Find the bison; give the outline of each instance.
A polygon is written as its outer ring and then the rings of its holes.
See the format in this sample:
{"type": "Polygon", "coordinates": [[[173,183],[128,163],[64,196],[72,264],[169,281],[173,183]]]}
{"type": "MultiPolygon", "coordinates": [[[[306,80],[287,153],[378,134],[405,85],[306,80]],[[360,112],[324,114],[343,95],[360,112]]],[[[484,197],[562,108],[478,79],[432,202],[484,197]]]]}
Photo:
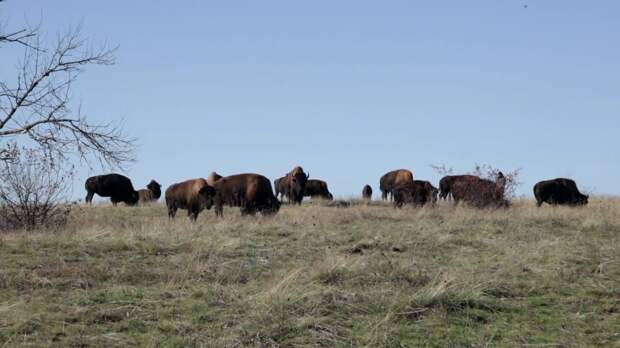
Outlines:
{"type": "Polygon", "coordinates": [[[286,192],[288,200],[294,204],[301,204],[304,194],[305,185],[309,177],[309,174],[304,173],[302,167],[296,166],[287,174],[286,179],[286,185],[287,183],[286,192]]]}
{"type": "Polygon", "coordinates": [[[84,201],[88,204],[91,204],[95,193],[102,197],[110,197],[112,203],[116,206],[118,202],[123,202],[126,204],[131,206],[136,204],[139,199],[139,194],[134,188],[130,179],[122,175],[114,173],[109,174],[94,176],[88,178],[85,183],[85,187],[87,194],[84,201]]]}
{"type": "Polygon", "coordinates": [[[147,188],[138,190],[139,200],[140,203],[143,204],[156,201],[160,198],[161,194],[161,185],[157,182],[155,180],[151,180],[149,184],[145,187],[147,188]]]}
{"type": "Polygon", "coordinates": [[[555,179],[538,182],[533,189],[538,208],[545,202],[552,205],[570,205],[574,206],[579,205],[586,205],[590,196],[580,193],[574,180],[563,178],[557,178],[555,179]]]}
{"type": "Polygon", "coordinates": [[[434,203],[432,198],[433,194],[432,185],[427,185],[425,181],[413,181],[407,182],[400,183],[393,187],[391,193],[393,197],[393,201],[394,207],[399,208],[406,204],[411,204],[417,206],[423,206],[429,203],[434,203]]]}
{"type": "Polygon", "coordinates": [[[206,209],[210,209],[213,204],[213,199],[214,189],[207,184],[207,180],[200,178],[192,179],[171,185],[165,192],[165,197],[169,218],[174,218],[178,209],[182,209],[187,210],[190,221],[196,221],[197,217],[202,210],[206,209]]]}
{"type": "Polygon", "coordinates": [[[288,184],[287,177],[286,175],[283,177],[281,177],[275,180],[274,181],[274,185],[275,195],[277,198],[281,198],[288,197],[288,184]]]}
{"type": "Polygon", "coordinates": [[[215,183],[213,187],[207,185],[200,190],[199,194],[204,197],[205,201],[214,202],[216,216],[223,216],[223,206],[225,205],[240,207],[242,215],[260,213],[264,215],[270,214],[274,214],[280,209],[280,203],[273,193],[270,180],[263,176],[258,174],[249,173],[229,176],[222,178],[215,183]]]}
{"type": "Polygon", "coordinates": [[[304,192],[304,197],[321,198],[331,200],[333,200],[333,195],[329,192],[328,187],[326,182],[322,180],[312,179],[308,179],[305,185],[304,192]]]}
{"type": "Polygon", "coordinates": [[[208,185],[211,186],[213,186],[217,180],[221,179],[222,177],[222,176],[215,172],[211,172],[207,178],[206,180],[208,185]]]}
{"type": "Polygon", "coordinates": [[[427,200],[433,204],[437,203],[438,197],[438,189],[432,185],[432,183],[428,181],[418,180],[414,180],[414,184],[422,185],[425,189],[428,195],[427,200]]]}
{"type": "Polygon", "coordinates": [[[448,175],[450,176],[445,176],[440,180],[439,185],[439,198],[446,200],[451,195],[452,189],[455,183],[464,180],[468,180],[479,179],[479,176],[469,175],[448,175]]]}
{"type": "Polygon", "coordinates": [[[366,185],[363,187],[362,194],[362,198],[370,201],[372,198],[372,189],[370,185],[366,185]]]}
{"type": "Polygon", "coordinates": [[[510,204],[504,197],[506,179],[502,172],[499,172],[495,181],[484,179],[477,177],[462,179],[455,181],[451,188],[451,193],[455,203],[457,204],[462,201],[467,203],[472,206],[478,208],[482,208],[491,206],[502,207],[506,207],[510,204]]]}
{"type": "Polygon", "coordinates": [[[381,198],[384,200],[388,199],[388,194],[392,192],[393,188],[401,184],[405,183],[409,183],[413,182],[413,176],[412,172],[406,169],[397,169],[389,172],[383,175],[380,179],[380,190],[382,194],[381,198]]]}

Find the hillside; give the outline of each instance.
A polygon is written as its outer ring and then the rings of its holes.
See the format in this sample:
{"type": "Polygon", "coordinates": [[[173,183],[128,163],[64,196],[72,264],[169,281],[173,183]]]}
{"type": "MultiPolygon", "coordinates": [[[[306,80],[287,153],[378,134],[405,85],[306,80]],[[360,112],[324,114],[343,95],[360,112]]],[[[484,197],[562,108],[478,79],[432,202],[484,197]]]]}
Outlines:
{"type": "Polygon", "coordinates": [[[168,221],[163,205],[136,208],[107,206],[81,207],[74,210],[68,227],[59,233],[11,233],[0,235],[0,346],[265,346],[337,346],[398,347],[435,346],[620,346],[620,200],[596,198],[586,208],[536,208],[531,201],[518,202],[509,210],[479,210],[444,205],[434,208],[396,210],[387,205],[377,204],[337,208],[312,203],[299,207],[284,206],[274,218],[240,217],[237,209],[225,208],[223,220],[216,220],[212,211],[203,212],[194,226],[181,211],[176,221],[168,221]]]}

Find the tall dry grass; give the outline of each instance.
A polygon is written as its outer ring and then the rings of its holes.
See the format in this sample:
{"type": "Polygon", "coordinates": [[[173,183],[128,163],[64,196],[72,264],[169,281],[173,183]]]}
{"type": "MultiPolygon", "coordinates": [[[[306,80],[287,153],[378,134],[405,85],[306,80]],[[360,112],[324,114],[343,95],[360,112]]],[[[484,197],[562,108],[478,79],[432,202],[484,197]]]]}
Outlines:
{"type": "Polygon", "coordinates": [[[194,225],[182,214],[170,222],[163,205],[156,204],[140,208],[100,206],[76,209],[65,232],[17,232],[0,235],[0,339],[5,345],[180,346],[494,346],[540,345],[579,346],[620,344],[620,199],[600,198],[584,208],[551,207],[537,208],[531,200],[517,201],[510,209],[476,210],[441,203],[438,207],[394,209],[387,204],[355,202],[350,208],[332,208],[321,202],[298,207],[284,206],[275,217],[241,217],[237,209],[225,209],[224,219],[216,219],[212,211],[204,211],[194,225]]]}

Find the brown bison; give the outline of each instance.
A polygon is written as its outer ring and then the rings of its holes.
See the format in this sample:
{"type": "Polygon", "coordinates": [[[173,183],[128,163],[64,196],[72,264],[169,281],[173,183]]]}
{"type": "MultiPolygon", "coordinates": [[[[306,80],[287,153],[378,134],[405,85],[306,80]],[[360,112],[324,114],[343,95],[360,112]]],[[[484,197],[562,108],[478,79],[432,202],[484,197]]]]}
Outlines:
{"type": "Polygon", "coordinates": [[[498,207],[506,207],[510,204],[504,197],[506,179],[502,172],[498,172],[495,182],[487,179],[482,179],[478,177],[458,180],[451,186],[451,193],[455,203],[457,204],[462,201],[467,203],[472,206],[477,208],[481,208],[493,206],[498,207]]]}
{"type": "Polygon", "coordinates": [[[157,182],[155,180],[151,180],[149,184],[145,187],[147,188],[138,190],[139,200],[140,203],[143,204],[156,201],[160,198],[161,194],[161,185],[157,182]]]}
{"type": "Polygon", "coordinates": [[[213,186],[217,180],[221,179],[222,177],[222,176],[215,172],[211,172],[207,178],[206,180],[208,185],[211,186],[213,186]]]}
{"type": "Polygon", "coordinates": [[[331,200],[333,200],[333,195],[329,192],[328,187],[326,182],[322,180],[312,179],[308,179],[305,185],[304,192],[304,197],[321,198],[331,200]]]}
{"type": "Polygon", "coordinates": [[[439,198],[446,200],[451,194],[453,185],[457,182],[462,180],[466,180],[479,179],[479,176],[469,175],[448,175],[450,176],[445,176],[440,180],[439,185],[439,198]]]}
{"type": "Polygon", "coordinates": [[[563,178],[557,178],[555,179],[538,182],[533,189],[538,208],[545,202],[552,205],[570,205],[574,206],[579,205],[586,205],[590,196],[580,193],[574,180],[563,178]]]}
{"type": "Polygon", "coordinates": [[[288,178],[286,175],[283,177],[281,177],[275,180],[274,179],[274,184],[275,196],[278,198],[283,199],[284,197],[288,197],[288,178]]]}
{"type": "Polygon", "coordinates": [[[171,185],[165,192],[165,197],[169,218],[174,218],[178,209],[186,209],[189,217],[191,221],[196,221],[198,214],[205,209],[210,209],[213,204],[213,200],[212,198],[214,191],[212,187],[208,186],[207,181],[202,178],[192,179],[171,185]],[[210,193],[211,197],[207,194],[201,194],[201,192],[206,193],[210,193]]]}
{"type": "Polygon", "coordinates": [[[433,203],[433,194],[432,185],[427,185],[425,181],[413,181],[409,182],[398,183],[392,190],[391,193],[393,197],[393,206],[399,208],[406,204],[411,204],[415,206],[423,206],[429,203],[433,203]]]}
{"type": "Polygon", "coordinates": [[[366,185],[363,187],[362,194],[362,198],[366,200],[371,200],[372,198],[372,189],[370,185],[366,185]]]}
{"type": "Polygon", "coordinates": [[[296,166],[288,173],[286,177],[287,179],[286,184],[287,182],[286,192],[288,200],[294,204],[301,204],[303,198],[305,186],[310,174],[305,174],[301,166],[296,166]]]}
{"type": "Polygon", "coordinates": [[[383,175],[380,179],[380,190],[382,194],[381,198],[384,200],[388,199],[388,194],[392,193],[394,187],[404,183],[409,183],[413,182],[413,176],[412,172],[406,169],[397,169],[389,172],[383,175]]]}
{"type": "Polygon", "coordinates": [[[213,187],[209,186],[203,187],[199,193],[203,196],[205,201],[212,201],[215,207],[216,216],[223,216],[223,206],[225,205],[240,207],[242,215],[260,213],[264,215],[269,214],[274,214],[280,209],[280,203],[274,195],[272,190],[271,183],[267,178],[260,174],[241,174],[229,176],[222,178],[215,183],[213,187]]]}
{"type": "Polygon", "coordinates": [[[89,177],[85,183],[85,187],[87,194],[85,198],[86,203],[91,204],[95,193],[102,197],[110,197],[112,203],[116,206],[118,202],[123,202],[128,205],[135,205],[139,199],[139,194],[134,188],[130,179],[120,174],[113,173],[109,174],[89,177]]]}

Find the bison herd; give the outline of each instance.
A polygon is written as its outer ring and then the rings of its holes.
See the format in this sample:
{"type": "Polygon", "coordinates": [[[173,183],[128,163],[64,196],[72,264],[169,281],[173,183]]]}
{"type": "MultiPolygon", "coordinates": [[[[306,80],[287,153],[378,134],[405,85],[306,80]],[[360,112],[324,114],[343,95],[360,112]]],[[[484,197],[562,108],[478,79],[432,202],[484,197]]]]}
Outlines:
{"type": "MultiPolygon", "coordinates": [[[[202,210],[214,208],[216,216],[223,217],[223,206],[238,207],[243,215],[260,213],[264,215],[271,215],[277,213],[282,202],[286,200],[291,204],[301,204],[303,197],[319,198],[333,200],[326,181],[313,179],[300,166],[296,166],[282,177],[274,181],[275,195],[269,179],[262,175],[250,173],[233,175],[223,177],[215,172],[208,175],[207,179],[201,178],[192,179],[170,185],[165,192],[165,200],[169,217],[174,218],[178,209],[186,210],[191,221],[195,221],[202,210]]],[[[507,207],[509,203],[505,196],[507,178],[499,171],[493,181],[473,175],[452,175],[443,177],[439,182],[439,189],[432,185],[429,181],[415,180],[411,171],[406,169],[399,169],[388,172],[380,178],[379,185],[382,200],[392,199],[395,208],[408,204],[416,206],[434,205],[438,199],[451,200],[456,204],[463,202],[474,207],[507,207]]],[[[135,190],[130,179],[120,174],[107,174],[89,177],[85,183],[86,194],[85,202],[91,204],[94,194],[109,198],[114,205],[120,202],[130,205],[142,204],[157,201],[161,195],[161,185],[152,179],[145,189],[135,190]]],[[[539,208],[545,202],[552,205],[584,205],[588,203],[588,196],[580,193],[575,182],[569,179],[560,178],[538,182],[534,187],[534,194],[539,208]]],[[[362,199],[371,201],[373,191],[370,185],[364,185],[362,192],[362,199]]]]}

